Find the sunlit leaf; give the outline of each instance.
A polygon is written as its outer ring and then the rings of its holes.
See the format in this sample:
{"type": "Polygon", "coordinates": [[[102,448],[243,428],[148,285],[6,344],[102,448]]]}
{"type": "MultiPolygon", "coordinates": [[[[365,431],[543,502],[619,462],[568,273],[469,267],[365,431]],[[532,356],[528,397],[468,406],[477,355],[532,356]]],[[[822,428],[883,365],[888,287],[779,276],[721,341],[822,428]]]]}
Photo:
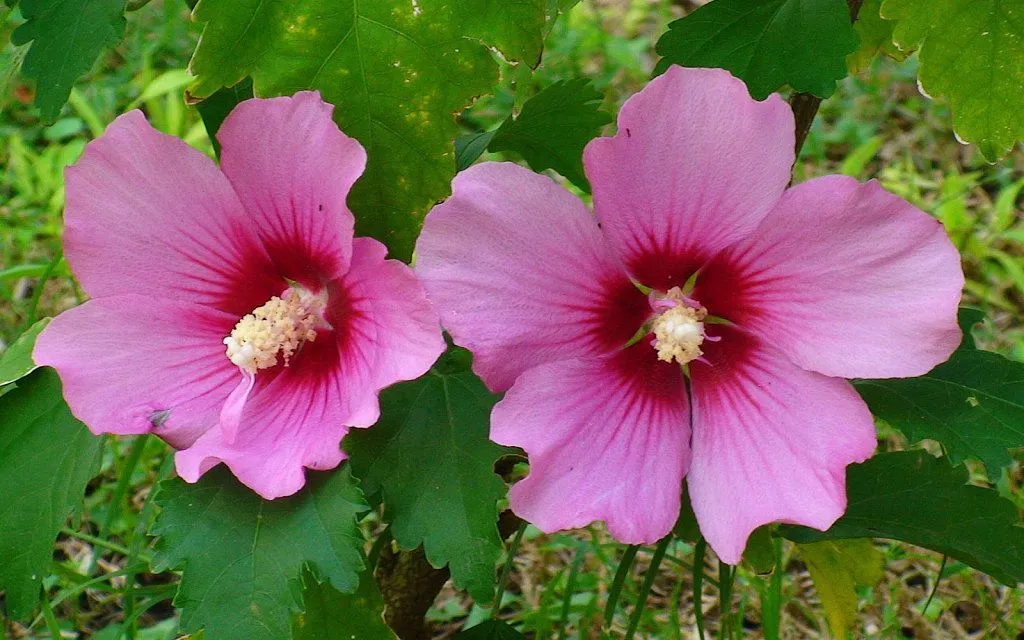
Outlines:
{"type": "Polygon", "coordinates": [[[38,604],[42,580],[49,574],[53,553],[53,546],[59,530],[81,503],[86,484],[98,471],[102,440],[91,434],[84,425],[74,418],[63,400],[60,380],[53,369],[43,368],[21,378],[14,389],[0,397],[0,536],[0,591],[4,591],[8,613],[13,619],[24,619],[38,604]]]}
{"type": "Polygon", "coordinates": [[[497,501],[505,495],[505,483],[493,472],[494,463],[506,450],[488,440],[489,414],[497,398],[470,372],[444,374],[434,371],[415,381],[395,385],[381,393],[382,418],[372,429],[352,431],[342,445],[349,454],[354,474],[359,477],[367,494],[381,492],[394,539],[405,549],[423,545],[428,561],[437,568],[449,563],[454,583],[480,601],[489,602],[495,587],[495,565],[504,549],[497,528],[497,501]]]}
{"type": "Polygon", "coordinates": [[[460,133],[453,117],[476,97],[492,90],[498,78],[498,66],[484,43],[498,48],[507,58],[533,65],[539,59],[541,39],[546,19],[547,0],[499,0],[373,0],[202,0],[195,9],[195,18],[206,26],[190,67],[198,77],[190,93],[199,99],[251,76],[257,96],[286,95],[305,89],[316,89],[335,106],[335,120],[346,133],[358,139],[368,151],[368,168],[349,196],[349,204],[357,216],[357,233],[382,239],[396,257],[409,260],[422,219],[431,206],[448,195],[456,164],[452,142],[460,133]]]}
{"type": "Polygon", "coordinates": [[[883,566],[884,558],[869,539],[830,540],[798,545],[800,556],[805,562],[819,596],[834,637],[844,638],[856,619],[858,608],[857,586],[875,586],[884,576],[883,566]]]}
{"type": "Polygon", "coordinates": [[[0,386],[11,383],[28,374],[37,368],[32,358],[32,352],[36,339],[41,332],[50,322],[50,318],[45,318],[36,322],[23,333],[0,354],[0,386]]]}
{"type": "Polygon", "coordinates": [[[1024,19],[1024,0],[883,0],[881,11],[883,18],[898,21],[893,35],[896,42],[904,50],[919,48],[920,67],[919,76],[921,86],[929,95],[949,101],[952,112],[954,129],[962,140],[977,144],[987,159],[994,160],[1007,152],[1024,138],[1024,120],[1019,116],[1024,110],[1024,19]]]}
{"type": "Polygon", "coordinates": [[[850,21],[847,3],[843,0],[715,0],[669,25],[670,29],[658,41],[656,51],[664,58],[657,64],[656,73],[662,72],[671,64],[693,67],[725,68],[744,81],[755,98],[762,99],[785,85],[825,98],[834,92],[837,81],[847,75],[846,56],[857,49],[857,39],[850,21]]]}
{"type": "Polygon", "coordinates": [[[68,97],[75,80],[90,70],[101,52],[118,44],[122,39],[126,23],[124,16],[125,0],[20,0],[20,11],[26,22],[15,29],[11,36],[12,43],[17,46],[33,42],[22,64],[22,74],[36,81],[36,103],[44,119],[51,122],[56,119],[68,97]]]}
{"type": "Polygon", "coordinates": [[[290,498],[265,501],[237,481],[223,466],[213,469],[194,485],[175,479],[161,484],[157,500],[162,510],[151,532],[161,537],[154,560],[157,571],[183,566],[181,583],[173,604],[182,609],[182,629],[190,633],[204,627],[207,636],[221,640],[278,640],[288,637],[293,615],[300,608],[299,579],[303,567],[309,565],[318,580],[326,581],[339,590],[352,592],[357,586],[364,565],[362,551],[363,538],[356,521],[357,515],[368,508],[346,465],[337,472],[310,474],[305,488],[290,498]]]}
{"type": "Polygon", "coordinates": [[[780,533],[791,540],[802,543],[826,540],[876,537],[903,541],[949,555],[1010,585],[1024,581],[1024,527],[1020,526],[1016,506],[993,490],[967,485],[968,474],[964,466],[952,467],[946,459],[933,457],[923,450],[878,454],[864,463],[850,466],[847,472],[847,511],[827,532],[784,524],[779,529],[780,533]]]}

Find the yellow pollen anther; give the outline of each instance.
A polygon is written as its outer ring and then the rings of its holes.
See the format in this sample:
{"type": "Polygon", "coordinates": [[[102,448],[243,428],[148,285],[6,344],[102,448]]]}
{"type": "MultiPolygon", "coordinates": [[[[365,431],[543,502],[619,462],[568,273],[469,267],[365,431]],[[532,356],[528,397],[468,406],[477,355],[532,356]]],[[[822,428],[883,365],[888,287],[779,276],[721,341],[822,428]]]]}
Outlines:
{"type": "Polygon", "coordinates": [[[654,346],[657,350],[659,359],[668,362],[675,360],[681,364],[685,364],[698,358],[704,354],[700,348],[705,338],[703,321],[707,315],[707,311],[702,307],[694,308],[685,301],[685,296],[677,286],[668,291],[663,300],[674,302],[674,305],[662,312],[654,319],[651,328],[655,336],[654,346]]]}
{"type": "Polygon", "coordinates": [[[226,355],[236,366],[253,375],[259,370],[276,366],[279,352],[286,367],[303,342],[316,340],[316,330],[319,320],[319,316],[302,294],[290,289],[282,297],[274,296],[266,303],[240,319],[229,336],[222,341],[227,346],[226,355]]]}

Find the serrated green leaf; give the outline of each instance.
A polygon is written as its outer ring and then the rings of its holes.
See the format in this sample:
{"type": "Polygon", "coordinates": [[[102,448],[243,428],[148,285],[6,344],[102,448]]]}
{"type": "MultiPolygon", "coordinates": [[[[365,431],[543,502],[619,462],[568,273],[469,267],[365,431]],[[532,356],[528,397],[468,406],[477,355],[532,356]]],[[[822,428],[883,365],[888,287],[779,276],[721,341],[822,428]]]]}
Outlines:
{"type": "Polygon", "coordinates": [[[436,369],[420,379],[394,386],[381,393],[382,418],[372,429],[351,431],[342,446],[349,453],[354,475],[360,478],[368,495],[381,491],[394,540],[407,549],[423,545],[428,561],[437,568],[449,563],[454,583],[480,602],[490,602],[495,588],[495,565],[504,549],[497,527],[497,503],[506,493],[505,483],[493,471],[494,462],[508,450],[488,440],[489,414],[497,399],[472,372],[443,375],[436,369]]]}
{"type": "Polygon", "coordinates": [[[5,591],[8,614],[18,620],[28,617],[39,602],[41,581],[49,574],[54,542],[61,527],[80,504],[87,482],[98,472],[102,440],[88,432],[84,425],[74,418],[63,400],[60,380],[53,369],[43,368],[20,379],[14,389],[0,397],[0,558],[0,591],[5,591]]]}
{"type": "Polygon", "coordinates": [[[41,332],[50,322],[51,318],[44,318],[34,323],[0,354],[0,386],[8,384],[21,378],[35,370],[37,366],[32,358],[32,352],[36,339],[41,332]]]}
{"type": "Polygon", "coordinates": [[[897,22],[893,37],[901,49],[908,50],[919,47],[920,68],[919,75],[920,85],[928,94],[948,101],[953,115],[953,126],[960,139],[977,144],[986,158],[992,161],[1005,154],[1024,138],[1024,119],[1019,118],[1024,109],[1024,0],[884,0],[880,11],[883,17],[897,22]]]}
{"type": "Polygon", "coordinates": [[[302,574],[304,612],[294,617],[291,640],[393,640],[397,637],[385,624],[382,616],[384,602],[371,572],[363,572],[355,594],[344,594],[327,583],[318,581],[307,569],[302,574]]]}
{"type": "Polygon", "coordinates": [[[585,78],[554,83],[527,101],[518,117],[509,117],[497,130],[487,148],[491,151],[513,151],[522,156],[534,171],[553,169],[588,193],[591,187],[584,174],[582,159],[583,149],[589,141],[600,133],[602,127],[612,121],[611,116],[600,109],[602,96],[585,78]]]}
{"type": "Polygon", "coordinates": [[[161,484],[156,500],[162,510],[151,531],[161,537],[154,558],[156,572],[183,565],[182,580],[174,602],[182,611],[182,629],[190,633],[204,627],[207,636],[221,640],[277,640],[288,637],[293,612],[299,609],[298,582],[303,566],[309,565],[317,578],[343,591],[354,591],[364,564],[362,554],[363,537],[357,525],[357,515],[368,508],[347,466],[330,473],[309,473],[306,488],[290,498],[265,501],[239,483],[222,465],[210,471],[195,485],[175,479],[161,484]]]}
{"type": "Polygon", "coordinates": [[[656,73],[661,73],[671,64],[693,67],[715,67],[727,69],[746,83],[753,97],[761,100],[787,84],[797,91],[828,97],[834,92],[837,81],[847,75],[846,56],[856,50],[858,41],[849,17],[849,10],[844,0],[715,0],[669,25],[669,30],[658,41],[655,51],[663,57],[656,67],[656,73]]]}
{"type": "Polygon", "coordinates": [[[1013,462],[1010,450],[1024,447],[1024,364],[991,352],[975,350],[971,339],[968,345],[957,350],[950,359],[923,376],[915,378],[855,381],[855,386],[874,414],[902,432],[912,443],[928,438],[941,443],[955,464],[969,458],[979,459],[987,467],[990,477],[997,478],[1001,469],[1013,462]]]}
{"type": "Polygon", "coordinates": [[[524,640],[525,636],[503,621],[491,619],[483,622],[455,636],[455,640],[524,640]]]}
{"type": "Polygon", "coordinates": [[[851,465],[847,471],[847,511],[828,531],[822,532],[798,526],[784,525],[779,528],[780,534],[793,541],[803,543],[827,540],[873,537],[900,540],[949,555],[1009,585],[1024,581],[1024,528],[1020,524],[1015,505],[993,490],[967,485],[968,474],[964,466],[952,467],[945,458],[935,458],[922,450],[878,454],[863,464],[851,465]]]}
{"type": "Polygon", "coordinates": [[[90,70],[101,52],[118,44],[122,39],[126,23],[124,16],[125,0],[91,0],[84,2],[73,0],[22,0],[19,7],[26,21],[11,34],[11,42],[16,46],[33,42],[22,64],[22,74],[36,81],[36,102],[44,120],[51,122],[56,119],[69,96],[75,80],[90,70]]]}
{"type": "Polygon", "coordinates": [[[844,638],[855,620],[858,609],[857,586],[875,586],[884,576],[882,555],[869,539],[853,539],[848,540],[830,540],[798,545],[799,552],[806,564],[826,614],[833,637],[844,638]]]}
{"type": "Polygon", "coordinates": [[[498,80],[498,66],[483,41],[500,49],[508,58],[533,63],[538,60],[547,4],[545,0],[506,1],[500,0],[291,0],[202,0],[195,9],[195,18],[206,26],[190,67],[198,79],[190,92],[200,99],[251,74],[257,96],[287,95],[303,89],[316,89],[335,106],[334,118],[344,132],[358,139],[369,153],[367,169],[347,200],[357,218],[357,233],[385,241],[394,257],[409,260],[424,215],[437,202],[448,195],[456,166],[452,141],[460,133],[453,116],[482,94],[489,92],[498,80]]]}

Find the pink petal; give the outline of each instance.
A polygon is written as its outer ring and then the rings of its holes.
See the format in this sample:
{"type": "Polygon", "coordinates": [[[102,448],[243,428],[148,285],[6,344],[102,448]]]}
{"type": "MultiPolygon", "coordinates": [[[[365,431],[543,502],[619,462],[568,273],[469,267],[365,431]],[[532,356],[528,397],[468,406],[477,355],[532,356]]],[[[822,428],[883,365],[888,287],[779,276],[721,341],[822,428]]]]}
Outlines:
{"type": "Polygon", "coordinates": [[[693,415],[692,461],[687,478],[691,499],[701,532],[721,559],[730,564],[738,564],[749,534],[759,526],[773,522],[793,523],[824,530],[843,514],[846,508],[845,467],[869,458],[877,444],[870,411],[848,382],[803,370],[790,362],[784,355],[735,328],[720,325],[716,327],[723,341],[706,346],[707,363],[691,363],[693,415]]]}
{"type": "Polygon", "coordinates": [[[348,192],[365,167],[367,155],[359,143],[341,132],[331,118],[333,106],[322,101],[318,92],[303,91],[291,97],[246,100],[236,107],[224,122],[217,135],[222,145],[221,167],[233,185],[251,220],[251,224],[266,245],[280,272],[290,278],[312,287],[326,278],[337,277],[346,271],[350,260],[354,218],[346,204],[348,192]]]}
{"type": "Polygon", "coordinates": [[[788,182],[794,157],[794,120],[788,105],[776,94],[761,103],[753,100],[742,82],[720,69],[692,69],[673,66],[626,102],[618,115],[618,134],[590,141],[584,152],[585,170],[592,184],[595,211],[603,229],[635,278],[649,287],[665,290],[682,285],[705,259],[751,232],[780,197],[788,182]]]}
{"type": "Polygon", "coordinates": [[[39,336],[32,355],[38,364],[55,367],[62,379],[65,397],[73,413],[95,433],[136,434],[153,432],[176,446],[186,446],[217,423],[221,408],[237,382],[238,370],[226,357],[222,338],[229,334],[236,319],[231,315],[198,305],[130,294],[93,299],[56,317],[39,336]]]}
{"type": "Polygon", "coordinates": [[[481,163],[462,172],[453,181],[453,196],[430,212],[417,245],[417,271],[453,340],[474,352],[474,369],[492,390],[506,390],[522,372],[535,365],[556,360],[610,353],[622,347],[642,325],[650,311],[645,296],[633,285],[605,245],[596,222],[580,200],[548,178],[511,163],[481,163]]]}
{"type": "Polygon", "coordinates": [[[78,163],[66,171],[67,203],[65,214],[64,248],[69,263],[84,289],[93,297],[133,293],[212,305],[240,316],[255,308],[286,286],[274,272],[272,264],[229,182],[209,159],[180,140],[155,131],[138,110],[118,117],[101,137],[90,143],[78,163]]]}
{"type": "Polygon", "coordinates": [[[502,444],[524,447],[530,458],[530,474],[511,489],[510,501],[513,511],[546,532],[581,527],[599,519],[606,522],[612,535],[621,542],[635,544],[654,542],[669,532],[678,517],[682,479],[689,462],[689,415],[682,375],[679,366],[658,361],[648,344],[639,344],[612,357],[568,360],[541,365],[524,372],[493,411],[491,438],[502,444]]]}
{"type": "Polygon", "coordinates": [[[304,468],[332,469],[345,458],[338,445],[350,426],[371,426],[379,417],[378,391],[391,384],[423,375],[445,348],[438,319],[410,268],[397,260],[385,260],[386,248],[375,240],[360,237],[354,241],[351,266],[346,277],[329,285],[330,307],[326,317],[335,330],[322,332],[315,341],[306,343],[287,366],[259,371],[234,434],[228,424],[212,430],[188,449],[177,453],[176,464],[180,476],[192,483],[216,463],[225,462],[242,482],[268,500],[297,492],[304,484],[304,468]]]}
{"type": "Polygon", "coordinates": [[[713,313],[730,319],[778,348],[799,366],[835,377],[900,377],[921,375],[946,359],[959,343],[961,333],[957,325],[957,307],[964,281],[958,254],[940,223],[905,201],[883,190],[877,182],[862,184],[844,176],[830,176],[809,181],[789,190],[755,233],[706,266],[701,272],[694,295],[713,313]]]}

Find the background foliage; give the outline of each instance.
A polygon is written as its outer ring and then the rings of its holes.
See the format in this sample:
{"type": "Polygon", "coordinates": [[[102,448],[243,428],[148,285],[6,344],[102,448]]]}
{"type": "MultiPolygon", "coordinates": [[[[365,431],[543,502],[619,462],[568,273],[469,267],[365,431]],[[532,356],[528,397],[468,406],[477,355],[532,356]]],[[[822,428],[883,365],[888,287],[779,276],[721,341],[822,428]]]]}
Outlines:
{"type": "MultiPolygon", "coordinates": [[[[514,4],[489,0],[393,2],[344,1],[328,16],[320,0],[201,0],[193,22],[181,1],[97,0],[86,9],[62,0],[22,0],[16,9],[0,9],[0,81],[0,389],[0,579],[2,628],[11,637],[173,638],[205,628],[209,638],[393,638],[376,611],[408,586],[386,579],[411,567],[450,566],[453,581],[426,607],[432,636],[468,638],[691,637],[695,631],[780,637],[867,636],[1011,638],[1024,631],[1022,531],[1024,416],[1024,221],[1020,213],[1024,160],[1010,150],[1021,136],[1023,0],[865,0],[853,27],[843,0],[716,0],[712,3],[663,0],[528,0],[514,4]],[[964,325],[977,328],[950,362],[921,379],[857,383],[878,418],[882,455],[850,471],[850,512],[826,535],[790,527],[759,531],[736,571],[718,565],[683,515],[675,536],[654,547],[624,547],[598,527],[551,537],[498,516],[503,479],[514,480],[522,467],[485,438],[487,409],[495,400],[466,369],[465,354],[454,351],[425,378],[387,391],[383,423],[346,441],[353,463],[285,502],[263,503],[219,473],[192,487],[171,478],[168,449],[154,438],[92,439],[54,398],[59,382],[51,370],[28,371],[25,328],[83,300],[59,251],[64,170],[119,112],[140,106],[154,125],[213,156],[212,130],[238,99],[316,86],[334,103],[339,124],[369,148],[370,170],[351,197],[362,232],[379,236],[400,257],[409,257],[418,219],[446,193],[452,174],[480,157],[523,160],[536,171],[551,169],[582,194],[589,189],[578,158],[584,144],[606,126],[621,103],[667,62],[728,67],[762,96],[785,85],[825,98],[795,168],[795,181],[834,172],[874,179],[939,218],[961,251],[968,277],[964,325]],[[429,447],[437,466],[411,469],[393,462],[429,447]],[[451,458],[452,449],[474,450],[473,465],[451,458]],[[436,504],[423,502],[422,487],[441,487],[436,504]],[[205,504],[222,516],[215,522],[194,517],[205,504]],[[376,581],[358,573],[364,563],[384,571],[376,581]],[[447,442],[423,436],[426,429],[443,428],[447,442]],[[407,416],[409,397],[427,398],[407,416]]],[[[444,585],[446,572],[421,575],[444,585]]]]}

